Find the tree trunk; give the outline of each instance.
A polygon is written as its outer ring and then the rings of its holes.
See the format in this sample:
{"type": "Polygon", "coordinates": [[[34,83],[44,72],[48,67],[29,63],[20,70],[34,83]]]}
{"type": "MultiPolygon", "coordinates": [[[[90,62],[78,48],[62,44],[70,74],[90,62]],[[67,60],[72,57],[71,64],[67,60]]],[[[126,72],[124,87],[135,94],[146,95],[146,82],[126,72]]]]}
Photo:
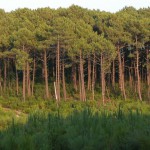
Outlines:
{"type": "Polygon", "coordinates": [[[6,85],[7,73],[7,65],[5,57],[4,59],[4,83],[3,81],[4,87],[4,92],[6,92],[6,85]]]}
{"type": "Polygon", "coordinates": [[[77,76],[76,69],[76,65],[73,61],[72,66],[72,76],[73,86],[76,92],[77,92],[77,76]]]}
{"type": "Polygon", "coordinates": [[[27,63],[27,82],[26,80],[27,84],[27,91],[28,97],[31,96],[31,87],[30,74],[30,68],[28,60],[27,63]]]}
{"type": "Polygon", "coordinates": [[[17,97],[19,93],[19,83],[18,76],[17,67],[16,70],[16,93],[17,97]]]}
{"type": "Polygon", "coordinates": [[[118,46],[118,54],[119,68],[119,83],[120,89],[123,95],[125,100],[126,100],[126,96],[124,82],[124,77],[123,72],[124,74],[123,69],[123,67],[121,57],[119,45],[118,46]]]}
{"type": "Polygon", "coordinates": [[[84,73],[83,64],[82,53],[80,49],[80,72],[81,86],[81,91],[82,95],[81,93],[82,99],[82,101],[86,101],[86,95],[85,91],[84,78],[84,73]]]}
{"type": "Polygon", "coordinates": [[[101,64],[100,62],[101,66],[101,84],[102,92],[102,96],[103,106],[105,103],[105,89],[106,91],[105,86],[105,72],[104,68],[105,70],[103,63],[104,63],[103,60],[104,62],[103,57],[104,57],[102,53],[101,54],[101,64]]]}
{"type": "Polygon", "coordinates": [[[141,81],[139,71],[139,53],[137,45],[137,35],[136,38],[136,67],[137,81],[137,87],[139,98],[142,102],[141,89],[141,81]]]}
{"type": "Polygon", "coordinates": [[[58,101],[60,101],[60,49],[59,36],[58,38],[57,44],[56,57],[56,89],[58,101]]]}
{"type": "Polygon", "coordinates": [[[32,81],[32,85],[31,94],[33,97],[34,89],[35,77],[36,65],[35,57],[34,56],[33,65],[33,70],[32,81]]]}
{"type": "Polygon", "coordinates": [[[150,102],[150,62],[149,53],[149,49],[146,50],[147,54],[147,78],[148,92],[148,99],[150,102]]]}
{"type": "Polygon", "coordinates": [[[95,97],[94,93],[95,83],[95,52],[94,54],[93,61],[92,74],[92,100],[96,99],[93,97],[95,97]]]}
{"type": "Polygon", "coordinates": [[[66,88],[65,75],[65,70],[64,59],[62,62],[62,78],[63,86],[63,90],[64,100],[66,100],[66,88]]]}
{"type": "Polygon", "coordinates": [[[49,93],[48,80],[48,76],[47,63],[47,53],[45,49],[44,51],[44,64],[43,62],[44,67],[43,65],[44,71],[45,85],[45,90],[46,98],[49,98],[49,93]]]}
{"type": "Polygon", "coordinates": [[[115,60],[113,60],[112,65],[112,85],[114,88],[115,84],[115,60]]]}
{"type": "Polygon", "coordinates": [[[1,65],[0,68],[0,95],[2,95],[2,76],[1,65]]]}
{"type": "Polygon", "coordinates": [[[91,61],[89,56],[88,59],[88,90],[91,91],[91,61]]]}
{"type": "Polygon", "coordinates": [[[23,73],[23,92],[22,90],[23,95],[23,99],[25,102],[26,96],[26,73],[25,68],[24,66],[23,73]]]}

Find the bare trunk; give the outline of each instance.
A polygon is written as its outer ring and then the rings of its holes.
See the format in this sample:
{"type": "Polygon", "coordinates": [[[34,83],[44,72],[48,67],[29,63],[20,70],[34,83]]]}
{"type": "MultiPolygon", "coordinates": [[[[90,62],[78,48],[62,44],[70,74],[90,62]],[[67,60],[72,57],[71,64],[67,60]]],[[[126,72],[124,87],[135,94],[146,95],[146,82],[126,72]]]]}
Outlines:
{"type": "Polygon", "coordinates": [[[76,68],[76,64],[74,63],[72,63],[72,75],[73,85],[76,92],[77,92],[77,77],[76,68]]]}
{"type": "Polygon", "coordinates": [[[82,101],[86,101],[85,87],[84,82],[84,73],[83,64],[82,53],[80,49],[80,72],[81,86],[81,91],[82,95],[81,93],[82,97],[82,101]]]}
{"type": "Polygon", "coordinates": [[[45,90],[46,98],[49,98],[49,94],[48,81],[48,77],[47,64],[47,54],[45,49],[44,51],[44,64],[43,62],[44,67],[43,65],[44,71],[45,85],[45,90]]]}
{"type": "Polygon", "coordinates": [[[82,101],[82,92],[81,79],[80,69],[80,65],[79,64],[78,71],[79,73],[78,74],[79,78],[78,76],[79,80],[79,89],[80,101],[82,101]]]}
{"type": "Polygon", "coordinates": [[[147,49],[147,78],[148,92],[148,99],[150,102],[150,62],[149,53],[149,49],[147,49]]]}
{"type": "Polygon", "coordinates": [[[95,83],[95,52],[94,54],[93,61],[92,74],[92,100],[96,99],[93,97],[95,97],[94,93],[95,83]]]}
{"type": "Polygon", "coordinates": [[[141,89],[141,81],[139,71],[139,52],[137,46],[137,35],[136,38],[136,67],[137,81],[137,87],[139,98],[142,102],[141,89]]]}
{"type": "Polygon", "coordinates": [[[29,62],[27,62],[27,82],[26,80],[27,84],[27,91],[28,97],[31,96],[31,87],[30,74],[30,69],[29,62]]]}
{"type": "Polygon", "coordinates": [[[88,59],[88,90],[91,91],[91,61],[89,56],[88,59]]]}
{"type": "Polygon", "coordinates": [[[112,65],[112,85],[114,88],[115,84],[115,60],[113,60],[112,65]]]}
{"type": "Polygon", "coordinates": [[[58,38],[57,44],[56,57],[56,89],[58,101],[60,101],[60,49],[59,36],[58,38]]]}
{"type": "Polygon", "coordinates": [[[118,44],[118,54],[119,68],[119,83],[120,89],[123,95],[125,100],[126,100],[125,86],[124,83],[124,77],[123,66],[121,58],[120,49],[118,44]]]}
{"type": "Polygon", "coordinates": [[[26,73],[25,68],[24,66],[23,73],[23,90],[22,88],[23,92],[22,90],[23,95],[23,99],[25,102],[26,96],[26,73]]]}
{"type": "Polygon", "coordinates": [[[34,89],[35,76],[36,64],[35,58],[34,56],[33,65],[33,70],[32,81],[32,85],[31,94],[33,97],[34,89]]]}
{"type": "Polygon", "coordinates": [[[17,68],[16,71],[16,93],[17,97],[19,93],[19,86],[18,75],[17,68]]]}
{"type": "Polygon", "coordinates": [[[63,88],[63,92],[64,98],[66,101],[66,88],[65,75],[65,70],[64,59],[62,62],[62,76],[63,88]]]}
{"type": "Polygon", "coordinates": [[[7,73],[7,66],[6,59],[4,59],[4,83],[3,81],[4,85],[4,93],[6,90],[6,85],[7,73]]]}
{"type": "Polygon", "coordinates": [[[105,69],[103,65],[104,61],[103,63],[104,59],[103,61],[103,56],[101,52],[101,64],[100,62],[101,66],[101,84],[102,92],[102,96],[103,106],[105,103],[105,89],[106,91],[105,86],[105,70],[103,69],[105,69]]]}
{"type": "Polygon", "coordinates": [[[2,95],[2,76],[1,65],[0,68],[0,95],[2,95]]]}

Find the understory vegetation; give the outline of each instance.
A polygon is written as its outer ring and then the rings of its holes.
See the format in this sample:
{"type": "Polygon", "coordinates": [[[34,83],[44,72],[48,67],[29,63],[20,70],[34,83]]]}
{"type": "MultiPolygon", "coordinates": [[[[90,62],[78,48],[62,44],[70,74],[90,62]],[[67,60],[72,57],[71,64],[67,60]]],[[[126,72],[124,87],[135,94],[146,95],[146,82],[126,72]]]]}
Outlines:
{"type": "MultiPolygon", "coordinates": [[[[28,117],[25,122],[19,122],[14,118],[11,122],[7,128],[0,131],[0,149],[7,150],[18,150],[22,149],[27,150],[51,150],[49,149],[58,150],[77,150],[75,149],[84,150],[91,150],[108,149],[117,150],[121,149],[132,150],[139,149],[148,150],[150,147],[150,115],[149,117],[150,110],[150,106],[144,103],[136,102],[126,102],[126,104],[119,102],[114,104],[108,104],[104,106],[98,107],[96,103],[93,103],[93,101],[86,103],[77,102],[73,101],[62,103],[58,108],[56,102],[52,102],[48,103],[47,101],[36,104],[38,109],[35,109],[35,102],[29,103],[18,104],[18,108],[24,110],[30,107],[32,111],[28,117]],[[22,109],[23,105],[25,107],[22,109]],[[43,105],[43,108],[40,106],[43,105]]],[[[17,109],[17,107],[15,108],[12,103],[8,105],[11,107],[17,109]]]]}

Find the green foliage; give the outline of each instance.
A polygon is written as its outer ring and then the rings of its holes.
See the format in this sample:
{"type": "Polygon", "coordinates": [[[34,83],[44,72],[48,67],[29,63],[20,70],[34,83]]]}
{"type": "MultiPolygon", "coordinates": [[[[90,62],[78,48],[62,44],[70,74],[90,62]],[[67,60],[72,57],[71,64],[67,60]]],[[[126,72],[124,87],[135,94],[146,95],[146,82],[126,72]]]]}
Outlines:
{"type": "Polygon", "coordinates": [[[118,109],[112,113],[108,112],[104,109],[98,110],[94,113],[91,108],[85,108],[80,111],[75,108],[73,112],[65,117],[61,112],[61,109],[57,110],[55,114],[49,114],[41,112],[36,112],[30,115],[29,116],[26,123],[24,125],[16,123],[14,119],[11,125],[5,132],[4,130],[0,132],[0,148],[3,149],[46,149],[72,149],[70,150],[79,149],[88,149],[92,150],[103,149],[145,149],[145,150],[150,148],[149,141],[150,143],[150,132],[149,123],[150,119],[149,116],[140,113],[138,110],[130,109],[125,113],[123,107],[119,103],[118,109]]]}

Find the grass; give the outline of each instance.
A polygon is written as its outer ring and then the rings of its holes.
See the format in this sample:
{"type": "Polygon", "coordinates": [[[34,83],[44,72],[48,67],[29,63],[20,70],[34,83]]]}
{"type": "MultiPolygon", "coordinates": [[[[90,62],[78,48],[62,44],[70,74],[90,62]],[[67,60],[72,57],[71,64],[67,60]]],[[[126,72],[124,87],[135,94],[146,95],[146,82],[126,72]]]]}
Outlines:
{"type": "Polygon", "coordinates": [[[112,114],[108,113],[104,111],[98,111],[97,113],[93,113],[90,109],[85,109],[79,112],[75,110],[74,112],[66,117],[62,116],[59,111],[55,114],[41,113],[37,112],[29,116],[27,122],[24,124],[19,124],[14,121],[12,122],[11,126],[7,128],[7,130],[0,132],[0,149],[12,149],[16,150],[23,149],[33,149],[52,150],[50,149],[59,150],[77,150],[75,149],[84,150],[90,150],[109,149],[113,150],[125,149],[129,150],[130,149],[141,149],[146,150],[150,148],[150,129],[149,125],[150,121],[150,117],[147,115],[143,115],[138,112],[131,112],[125,115],[120,107],[117,111],[112,114]]]}
{"type": "Polygon", "coordinates": [[[21,102],[20,100],[13,98],[4,101],[4,99],[0,98],[0,143],[0,149],[5,150],[39,150],[77,150],[75,149],[84,150],[97,150],[101,149],[112,150],[119,150],[121,149],[126,150],[150,149],[150,105],[144,102],[134,101],[129,100],[125,102],[118,100],[109,102],[104,106],[97,101],[89,101],[85,103],[77,101],[62,101],[59,105],[58,109],[56,102],[52,100],[51,101],[35,100],[28,100],[25,102],[21,102]]]}

